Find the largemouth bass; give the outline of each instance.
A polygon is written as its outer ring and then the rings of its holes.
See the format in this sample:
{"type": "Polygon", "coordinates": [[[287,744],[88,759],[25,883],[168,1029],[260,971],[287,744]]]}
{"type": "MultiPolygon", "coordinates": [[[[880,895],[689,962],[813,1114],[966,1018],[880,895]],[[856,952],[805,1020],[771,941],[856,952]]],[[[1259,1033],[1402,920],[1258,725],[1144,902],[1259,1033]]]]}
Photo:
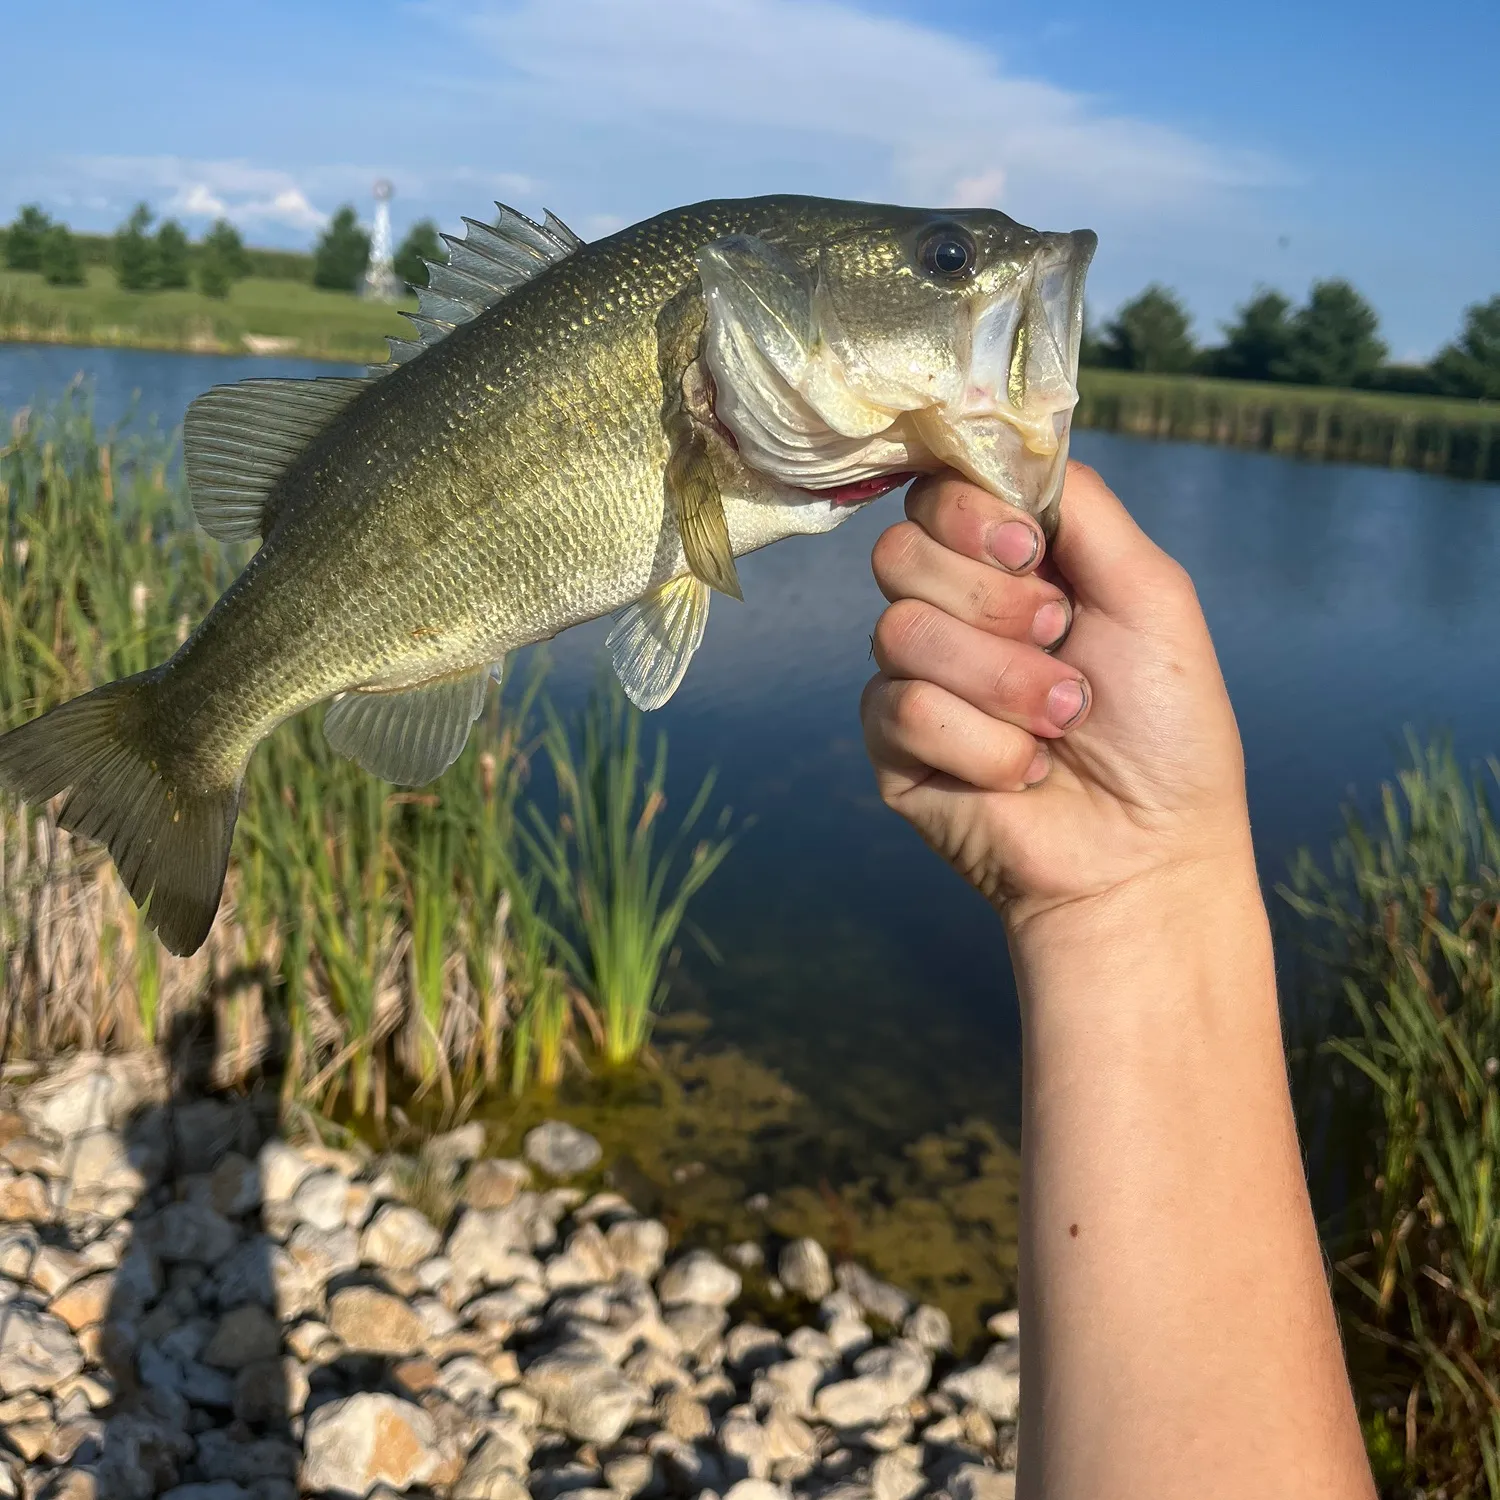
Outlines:
{"type": "Polygon", "coordinates": [[[189,954],[204,942],[220,900],[245,769],[255,746],[287,717],[326,700],[325,732],[333,746],[379,777],[413,786],[433,780],[458,756],[507,653],[582,622],[617,612],[608,645],[626,694],[643,709],[667,702],[702,639],[712,590],[740,597],[735,558],[791,535],[827,532],[867,501],[918,474],[949,465],[1052,525],[1062,485],[1082,325],[1082,286],[1095,235],[1038,233],[995,211],[932,211],[787,196],[707,202],[669,212],[587,245],[549,214],[541,225],[503,207],[495,225],[473,222],[421,295],[415,337],[364,378],[261,379],[213,389],[193,403],[185,423],[185,466],[196,519],[215,538],[261,540],[255,556],[169,662],[74,699],[0,738],[0,783],[34,804],[63,793],[61,824],[107,846],[130,893],[170,951],[189,954]]]}

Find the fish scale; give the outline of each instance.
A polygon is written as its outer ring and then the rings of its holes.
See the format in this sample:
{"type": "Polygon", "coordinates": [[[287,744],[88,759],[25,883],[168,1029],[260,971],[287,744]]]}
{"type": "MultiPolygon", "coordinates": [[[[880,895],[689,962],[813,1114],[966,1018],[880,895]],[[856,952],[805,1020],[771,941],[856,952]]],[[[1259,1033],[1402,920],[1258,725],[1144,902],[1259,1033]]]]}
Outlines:
{"type": "Polygon", "coordinates": [[[790,197],[718,201],[671,211],[586,246],[551,217],[539,226],[509,210],[454,244],[453,266],[432,266],[410,341],[393,341],[391,361],[362,380],[254,381],[210,391],[189,410],[184,443],[190,493],[199,522],[221,539],[262,538],[258,552],[168,663],[86,694],[0,739],[0,782],[31,801],[65,793],[62,824],[105,842],[166,945],[179,954],[201,945],[220,897],[239,786],[254,746],[288,717],[324,700],[329,741],[375,773],[412,785],[432,779],[459,753],[506,653],[585,621],[620,611],[608,643],[627,693],[643,708],[667,701],[702,638],[711,591],[739,594],[735,557],[788,536],[830,530],[881,489],[946,463],[1049,520],[1060,485],[1092,235],[1040,235],[989,209],[941,212],[790,197]]]}

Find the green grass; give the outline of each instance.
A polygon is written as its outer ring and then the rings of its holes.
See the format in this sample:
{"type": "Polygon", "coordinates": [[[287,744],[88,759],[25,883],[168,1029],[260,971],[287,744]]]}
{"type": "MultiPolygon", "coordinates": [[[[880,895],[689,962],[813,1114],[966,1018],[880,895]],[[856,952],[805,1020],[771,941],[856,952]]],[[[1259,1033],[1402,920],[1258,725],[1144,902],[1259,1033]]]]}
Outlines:
{"type": "MultiPolygon", "coordinates": [[[[240,1083],[255,1069],[279,1071],[286,1104],[381,1121],[395,1102],[456,1121],[488,1093],[554,1083],[596,1051],[612,1066],[639,1056],[664,989],[664,969],[688,901],[724,856],[722,842],[686,850],[652,843],[652,821],[663,810],[664,743],[642,783],[637,718],[612,683],[573,732],[548,709],[546,733],[533,727],[539,677],[493,703],[456,764],[431,787],[399,791],[332,753],[313,713],[286,724],[252,757],[223,907],[203,953],[183,961],[159,949],[97,848],[73,845],[49,810],[0,804],[0,1031],[14,1055],[39,1057],[72,1047],[154,1045],[207,1003],[219,1032],[221,1082],[240,1083]],[[551,823],[530,796],[533,758],[550,767],[570,824],[551,823]],[[594,941],[601,912],[621,941],[622,962],[607,968],[594,941]],[[604,1016],[608,1025],[575,1035],[576,1017],[604,1016]],[[596,859],[595,831],[620,858],[596,859]]],[[[193,527],[171,457],[157,438],[101,443],[77,399],[13,427],[0,453],[0,729],[99,683],[165,659],[244,562],[248,548],[222,548],[193,527]]],[[[684,832],[706,811],[707,783],[681,819],[684,832]]]]}
{"type": "Polygon", "coordinates": [[[1500,835],[1492,810],[1496,775],[1467,777],[1444,748],[1412,745],[1410,764],[1382,792],[1380,816],[1368,823],[1353,812],[1327,872],[1304,854],[1284,895],[1311,927],[1313,974],[1300,1023],[1308,1042],[1292,1055],[1304,1138],[1313,1144],[1312,1177],[1325,1214],[1324,1231],[1369,1449],[1388,1495],[1500,1496],[1500,915],[1500,835]]]}
{"type": "Polygon", "coordinates": [[[210,299],[194,289],[137,293],[119,290],[111,270],[90,266],[86,286],[54,288],[35,273],[0,271],[0,340],[136,347],[199,352],[270,353],[355,362],[379,362],[386,356],[385,335],[410,336],[410,327],[397,308],[290,280],[252,277],[236,283],[226,299],[210,299]]]}
{"type": "Polygon", "coordinates": [[[1080,400],[1074,420],[1079,427],[1264,450],[1305,459],[1347,461],[1491,480],[1500,479],[1500,404],[1428,396],[1290,386],[1173,375],[1153,375],[1089,368],[1080,373],[1080,400]]]}

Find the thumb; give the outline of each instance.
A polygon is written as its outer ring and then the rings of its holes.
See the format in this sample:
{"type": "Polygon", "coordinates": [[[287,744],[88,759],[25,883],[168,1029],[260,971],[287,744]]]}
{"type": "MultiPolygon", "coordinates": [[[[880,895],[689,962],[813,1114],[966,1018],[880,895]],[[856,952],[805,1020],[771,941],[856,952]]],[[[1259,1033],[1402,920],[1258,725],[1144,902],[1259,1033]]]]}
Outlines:
{"type": "Polygon", "coordinates": [[[1116,495],[1090,466],[1069,460],[1061,501],[1058,529],[1050,548],[1050,559],[1066,579],[1080,602],[1110,614],[1127,615],[1149,590],[1154,577],[1167,569],[1177,571],[1177,565],[1148,537],[1116,495]]]}

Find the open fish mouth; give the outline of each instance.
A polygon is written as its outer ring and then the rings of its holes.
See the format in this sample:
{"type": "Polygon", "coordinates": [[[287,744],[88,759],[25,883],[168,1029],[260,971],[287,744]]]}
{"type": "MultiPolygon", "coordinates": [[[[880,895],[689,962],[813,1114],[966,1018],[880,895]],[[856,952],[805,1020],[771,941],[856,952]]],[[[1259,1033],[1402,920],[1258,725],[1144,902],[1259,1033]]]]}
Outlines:
{"type": "Polygon", "coordinates": [[[975,288],[944,333],[941,361],[921,337],[904,349],[890,342],[867,356],[805,272],[779,260],[766,275],[759,264],[772,248],[749,240],[699,255],[709,312],[704,347],[716,418],[751,467],[806,495],[836,505],[860,505],[924,473],[951,466],[988,490],[1039,517],[1056,505],[1065,471],[1083,325],[1083,283],[1097,240],[1093,232],[1030,234],[1026,254],[994,289],[975,288]]]}

